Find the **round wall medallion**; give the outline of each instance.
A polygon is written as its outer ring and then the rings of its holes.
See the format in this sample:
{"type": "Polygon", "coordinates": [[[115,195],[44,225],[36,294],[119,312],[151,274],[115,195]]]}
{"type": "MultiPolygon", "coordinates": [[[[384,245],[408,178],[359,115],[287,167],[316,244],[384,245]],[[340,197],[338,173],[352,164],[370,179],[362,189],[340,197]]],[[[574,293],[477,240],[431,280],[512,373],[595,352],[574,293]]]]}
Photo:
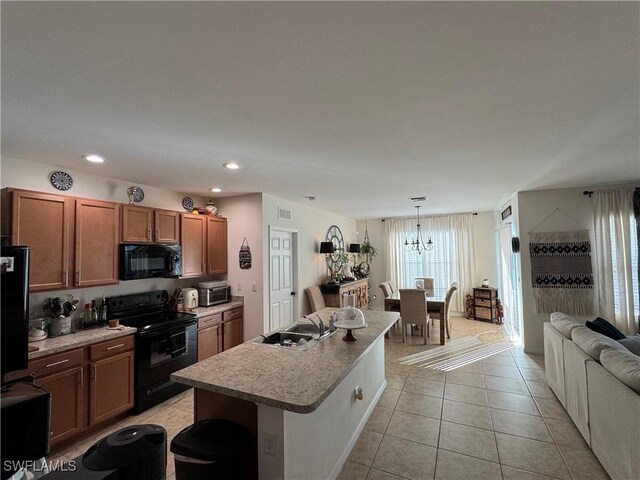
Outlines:
{"type": "Polygon", "coordinates": [[[333,265],[338,261],[339,254],[344,252],[344,241],[342,233],[339,227],[333,224],[327,231],[326,240],[328,242],[332,242],[334,246],[334,253],[329,256],[333,265]]]}
{"type": "Polygon", "coordinates": [[[190,212],[193,210],[194,205],[193,201],[191,197],[184,197],[182,201],[182,205],[184,209],[190,212]]]}
{"type": "Polygon", "coordinates": [[[358,266],[358,270],[359,276],[362,278],[367,278],[370,272],[370,267],[369,263],[365,262],[361,262],[358,266]]]}
{"type": "Polygon", "coordinates": [[[52,173],[50,177],[50,181],[53,187],[59,190],[64,191],[69,190],[73,185],[73,180],[71,176],[67,173],[62,171],[57,171],[52,173]]]}
{"type": "Polygon", "coordinates": [[[144,198],[144,192],[140,187],[136,186],[130,186],[127,192],[129,197],[129,200],[130,204],[138,203],[142,201],[144,198]]]}

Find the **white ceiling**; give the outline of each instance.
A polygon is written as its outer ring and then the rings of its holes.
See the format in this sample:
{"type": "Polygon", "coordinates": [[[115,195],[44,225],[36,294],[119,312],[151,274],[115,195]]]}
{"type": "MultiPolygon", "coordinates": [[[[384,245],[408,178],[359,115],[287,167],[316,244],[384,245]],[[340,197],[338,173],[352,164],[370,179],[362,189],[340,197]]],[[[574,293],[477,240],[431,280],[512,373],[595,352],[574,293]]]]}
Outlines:
{"type": "Polygon", "coordinates": [[[313,206],[356,218],[411,215],[415,212],[408,196],[428,195],[423,214],[495,209],[515,191],[611,183],[640,179],[639,141],[640,3],[634,2],[313,3],[2,2],[2,154],[209,197],[208,187],[221,186],[228,193],[265,192],[304,203],[306,194],[317,197],[313,206]],[[82,161],[80,154],[97,152],[110,160],[99,167],[82,161]],[[235,173],[222,169],[222,162],[236,160],[244,167],[235,173]]]}

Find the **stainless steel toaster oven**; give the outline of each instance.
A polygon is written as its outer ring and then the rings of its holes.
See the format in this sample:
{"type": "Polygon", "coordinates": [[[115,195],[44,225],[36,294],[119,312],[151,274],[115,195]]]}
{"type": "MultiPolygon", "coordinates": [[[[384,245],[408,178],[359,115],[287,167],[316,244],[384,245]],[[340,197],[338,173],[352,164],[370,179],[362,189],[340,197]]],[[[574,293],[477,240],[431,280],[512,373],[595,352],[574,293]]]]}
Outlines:
{"type": "Polygon", "coordinates": [[[205,306],[203,307],[219,304],[226,303],[231,301],[231,286],[222,286],[224,287],[204,288],[198,288],[198,302],[199,306],[205,306]]]}

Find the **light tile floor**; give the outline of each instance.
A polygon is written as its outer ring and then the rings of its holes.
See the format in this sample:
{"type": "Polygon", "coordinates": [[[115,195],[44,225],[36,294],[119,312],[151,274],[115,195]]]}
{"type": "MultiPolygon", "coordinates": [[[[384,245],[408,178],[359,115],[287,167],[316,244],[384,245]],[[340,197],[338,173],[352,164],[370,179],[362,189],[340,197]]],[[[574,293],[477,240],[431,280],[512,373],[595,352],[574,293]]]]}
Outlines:
{"type": "MultiPolygon", "coordinates": [[[[427,346],[422,345],[419,336],[409,337],[408,344],[402,344],[399,330],[393,330],[386,344],[386,369],[387,387],[339,476],[341,480],[379,479],[446,480],[542,480],[551,478],[573,480],[597,480],[609,478],[545,382],[543,356],[525,354],[521,348],[515,347],[445,372],[413,365],[402,365],[399,359],[428,350],[430,354],[442,353],[441,358],[453,358],[455,341],[442,348],[438,343],[438,334],[432,335],[427,346]]],[[[501,326],[455,317],[453,321],[452,340],[475,336],[484,343],[507,338],[501,326]]]]}
{"type": "MultiPolygon", "coordinates": [[[[400,358],[429,350],[448,352],[438,344],[438,334],[432,335],[427,346],[421,344],[421,337],[410,337],[407,344],[402,344],[399,329],[393,329],[386,343],[386,376],[388,385],[340,474],[339,479],[492,480],[542,480],[552,478],[572,480],[597,480],[609,478],[545,382],[543,357],[539,355],[528,355],[516,347],[447,372],[400,364],[400,358]]],[[[112,422],[85,436],[52,452],[49,459],[67,461],[79,456],[98,440],[125,425],[155,423],[164,426],[168,433],[168,445],[179,431],[193,422],[193,392],[189,390],[143,413],[112,422]]],[[[502,327],[455,317],[453,323],[452,339],[477,336],[484,341],[503,339],[502,327]]],[[[168,452],[167,480],[175,480],[173,455],[168,452]]]]}

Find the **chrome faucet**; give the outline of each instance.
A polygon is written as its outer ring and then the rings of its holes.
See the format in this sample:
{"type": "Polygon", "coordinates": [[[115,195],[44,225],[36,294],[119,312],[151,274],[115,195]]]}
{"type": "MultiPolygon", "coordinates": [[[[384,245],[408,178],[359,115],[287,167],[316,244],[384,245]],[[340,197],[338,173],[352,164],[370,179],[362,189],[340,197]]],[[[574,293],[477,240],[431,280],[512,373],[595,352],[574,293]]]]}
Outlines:
{"type": "Polygon", "coordinates": [[[318,323],[313,320],[310,316],[306,315],[303,317],[308,320],[315,325],[318,329],[319,336],[321,337],[324,335],[325,331],[325,326],[322,320],[318,314],[316,314],[316,315],[318,319],[318,323]]]}

